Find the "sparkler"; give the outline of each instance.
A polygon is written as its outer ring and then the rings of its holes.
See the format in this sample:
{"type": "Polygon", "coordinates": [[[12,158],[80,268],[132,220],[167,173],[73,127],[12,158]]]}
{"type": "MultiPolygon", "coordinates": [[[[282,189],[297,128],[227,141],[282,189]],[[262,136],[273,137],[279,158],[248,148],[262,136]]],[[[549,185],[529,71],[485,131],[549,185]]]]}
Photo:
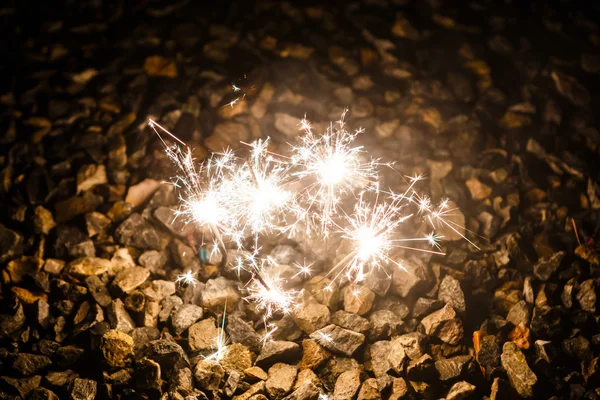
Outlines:
{"type": "MultiPolygon", "coordinates": [[[[443,237],[434,233],[437,228],[444,226],[460,234],[456,223],[447,219],[453,211],[445,200],[435,207],[429,198],[418,194],[414,187],[423,176],[410,177],[407,189],[402,193],[381,190],[378,182],[379,168],[392,166],[370,158],[364,148],[354,143],[361,130],[350,133],[344,125],[345,111],[340,120],[321,135],[315,134],[307,119],[302,121],[303,134],[298,143],[291,145],[291,158],[269,152],[269,139],[245,143],[250,148],[248,157],[242,158],[227,150],[197,165],[188,146],[153,120],[149,123],[165,146],[167,156],[173,161],[179,173],[171,183],[181,190],[181,205],[174,215],[209,231],[223,256],[222,265],[227,261],[227,242],[240,249],[246,249],[248,237],[253,239],[251,255],[234,263],[239,276],[242,269],[250,271],[252,278],[245,287],[248,294],[245,300],[255,303],[265,318],[266,341],[275,329],[266,322],[276,314],[287,314],[294,310],[300,292],[289,288],[274,259],[260,257],[259,236],[268,233],[282,233],[294,230],[304,220],[308,236],[314,230],[325,240],[334,234],[343,239],[350,250],[328,272],[332,280],[328,290],[342,277],[355,284],[363,281],[372,271],[390,266],[403,268],[401,263],[395,260],[398,250],[412,250],[442,255],[439,242],[443,237]],[[435,231],[419,236],[406,235],[410,227],[406,222],[418,217],[435,231]],[[168,146],[160,133],[174,139],[176,146],[168,146]],[[418,242],[428,244],[432,249],[416,247],[418,242]],[[292,223],[286,220],[290,213],[296,217],[292,223]],[[351,214],[346,212],[346,205],[353,205],[351,214]]],[[[312,276],[312,264],[294,265],[298,272],[291,278],[312,276]]],[[[195,283],[195,276],[189,271],[177,277],[177,282],[195,283]]],[[[224,342],[217,346],[217,359],[224,342]]],[[[242,90],[232,84],[234,94],[242,90]]]]}
{"type": "Polygon", "coordinates": [[[293,154],[290,162],[296,167],[292,175],[307,183],[301,198],[302,207],[299,214],[308,217],[310,221],[318,224],[323,235],[327,237],[339,204],[345,196],[376,182],[379,164],[377,160],[363,161],[367,154],[362,146],[354,146],[355,137],[363,131],[361,129],[351,133],[345,128],[345,109],[341,118],[334,126],[333,122],[323,135],[316,135],[313,131],[311,125],[305,118],[302,122],[302,129],[304,133],[300,145],[292,146],[293,154]]]}

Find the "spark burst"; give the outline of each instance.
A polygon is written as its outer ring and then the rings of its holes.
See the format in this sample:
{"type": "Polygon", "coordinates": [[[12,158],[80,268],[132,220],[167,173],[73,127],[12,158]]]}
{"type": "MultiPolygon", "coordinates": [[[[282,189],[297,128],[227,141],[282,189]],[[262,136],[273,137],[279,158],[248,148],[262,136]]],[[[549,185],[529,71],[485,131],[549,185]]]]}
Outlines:
{"type": "MultiPolygon", "coordinates": [[[[344,125],[345,111],[340,120],[321,135],[315,134],[306,118],[302,123],[303,135],[297,144],[291,144],[291,158],[269,152],[269,139],[246,143],[250,150],[248,158],[240,158],[227,149],[196,166],[191,150],[180,140],[154,121],[149,123],[165,145],[166,153],[180,171],[171,184],[181,189],[181,205],[174,215],[203,228],[207,228],[223,257],[223,266],[227,256],[227,241],[239,249],[246,248],[249,236],[253,239],[251,255],[234,262],[239,277],[242,269],[249,271],[253,277],[246,285],[247,301],[256,304],[265,319],[265,340],[269,340],[275,328],[266,321],[276,314],[289,314],[297,305],[300,291],[289,289],[274,259],[260,257],[259,236],[268,233],[282,233],[294,230],[300,220],[305,220],[309,236],[314,229],[324,240],[334,233],[347,242],[349,250],[329,271],[332,281],[329,289],[342,278],[354,283],[362,282],[372,271],[389,266],[404,268],[395,258],[401,249],[440,254],[440,237],[434,230],[444,225],[458,233],[460,226],[447,219],[453,211],[445,200],[435,207],[428,197],[419,195],[414,187],[423,176],[410,177],[407,189],[402,193],[381,190],[378,183],[379,168],[392,166],[369,158],[365,150],[353,142],[361,130],[350,133],[344,125]],[[406,233],[410,227],[405,223],[419,215],[434,231],[414,238],[406,233]],[[159,131],[176,141],[176,146],[167,146],[159,131]],[[434,248],[414,247],[411,243],[421,242],[434,248]],[[296,216],[294,222],[285,222],[289,212],[296,216]],[[353,207],[351,214],[345,211],[348,205],[353,207]]],[[[291,278],[312,276],[312,264],[296,265],[297,273],[291,278]]],[[[189,271],[177,277],[177,282],[196,283],[195,276],[189,271]]],[[[226,345],[219,343],[214,357],[218,358],[226,345]]],[[[233,85],[235,94],[241,89],[233,85]]]]}
{"type": "Polygon", "coordinates": [[[339,204],[346,195],[352,194],[358,189],[363,189],[377,181],[379,161],[375,160],[363,161],[368,156],[362,146],[354,146],[355,137],[363,131],[359,130],[351,133],[347,130],[344,121],[346,110],[340,120],[330,126],[324,134],[318,135],[314,133],[310,124],[305,118],[302,122],[303,134],[300,145],[292,146],[293,154],[291,161],[295,168],[291,174],[306,184],[305,188],[300,197],[301,210],[298,214],[309,219],[309,221],[318,225],[322,234],[327,238],[339,204]]]}

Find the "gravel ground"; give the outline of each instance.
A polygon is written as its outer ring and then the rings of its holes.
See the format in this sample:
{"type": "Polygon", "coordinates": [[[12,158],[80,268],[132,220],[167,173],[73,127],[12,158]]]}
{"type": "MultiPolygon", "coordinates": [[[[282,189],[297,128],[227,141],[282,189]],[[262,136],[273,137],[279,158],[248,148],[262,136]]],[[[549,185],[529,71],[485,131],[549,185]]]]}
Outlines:
{"type": "MultiPolygon", "coordinates": [[[[10,1],[0,6],[3,59],[0,64],[0,396],[4,399],[341,399],[600,399],[600,336],[599,155],[600,134],[593,114],[600,91],[600,10],[591,3],[533,1],[519,6],[489,1],[455,2],[448,1],[368,0],[324,4],[317,2],[242,1],[220,5],[189,1],[97,1],[44,4],[10,1]],[[306,115],[320,131],[347,109],[347,124],[365,129],[359,140],[373,156],[392,161],[403,174],[427,173],[420,189],[437,199],[448,196],[461,208],[453,218],[463,222],[474,246],[446,231],[445,257],[404,253],[405,268],[372,275],[360,286],[338,284],[332,292],[323,292],[334,256],[322,252],[323,244],[278,240],[263,249],[285,267],[306,257],[320,259],[316,276],[291,283],[306,293],[297,310],[273,320],[277,327],[272,340],[263,344],[264,326],[255,305],[243,301],[245,278],[200,259],[196,232],[171,221],[178,194],[162,181],[171,177],[174,169],[146,121],[152,117],[193,147],[199,160],[227,146],[240,150],[240,142],[269,136],[276,152],[297,135],[299,119],[306,115]],[[174,278],[190,269],[201,279],[197,285],[175,285],[174,278]],[[206,359],[223,334],[228,344],[219,363],[206,359]],[[233,84],[245,95],[231,107],[233,84]]],[[[398,174],[383,177],[390,188],[403,185],[398,174]]]]}

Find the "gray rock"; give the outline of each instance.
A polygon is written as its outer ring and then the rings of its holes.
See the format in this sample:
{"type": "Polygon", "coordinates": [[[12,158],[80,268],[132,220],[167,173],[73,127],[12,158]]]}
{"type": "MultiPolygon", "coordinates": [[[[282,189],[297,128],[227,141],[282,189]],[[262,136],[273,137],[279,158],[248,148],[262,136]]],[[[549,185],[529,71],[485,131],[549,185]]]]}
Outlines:
{"type": "Polygon", "coordinates": [[[92,257],[85,257],[74,260],[67,265],[67,272],[71,274],[85,277],[95,275],[100,275],[107,272],[111,270],[112,266],[110,261],[102,258],[92,257]]]}
{"type": "Polygon", "coordinates": [[[270,398],[279,400],[281,399],[290,392],[295,381],[297,373],[297,368],[291,365],[280,363],[276,363],[268,370],[268,378],[265,384],[265,388],[270,398]]]}
{"type": "Polygon", "coordinates": [[[27,377],[35,374],[49,367],[52,363],[49,357],[43,355],[39,355],[26,353],[19,353],[14,360],[12,367],[23,376],[27,377]]]}
{"type": "Polygon", "coordinates": [[[159,339],[160,333],[156,327],[140,327],[134,329],[131,333],[134,343],[134,350],[136,351],[144,346],[148,342],[159,339]]]}
{"type": "Polygon", "coordinates": [[[119,272],[113,280],[112,285],[118,288],[122,292],[127,294],[131,292],[138,287],[143,284],[150,275],[150,272],[146,269],[142,267],[136,266],[126,268],[119,272]]]}
{"type": "Polygon", "coordinates": [[[457,318],[456,313],[452,307],[447,305],[441,309],[425,317],[421,322],[427,335],[432,335],[437,337],[448,344],[455,345],[459,343],[463,336],[464,330],[461,320],[457,318]]]}
{"type": "Polygon", "coordinates": [[[173,328],[176,335],[180,335],[203,316],[203,311],[201,307],[191,304],[183,304],[175,309],[175,312],[171,316],[171,324],[173,328]]]}
{"type": "Polygon", "coordinates": [[[160,250],[160,239],[155,229],[150,222],[149,222],[139,214],[135,213],[129,216],[126,220],[121,223],[115,232],[115,237],[117,242],[125,246],[130,246],[146,250],[160,250]]]}
{"type": "Polygon", "coordinates": [[[198,257],[196,252],[189,246],[178,239],[174,239],[169,246],[169,248],[171,255],[171,259],[185,271],[198,271],[201,267],[201,263],[198,257]]]}
{"type": "Polygon", "coordinates": [[[388,400],[397,400],[404,399],[409,393],[409,388],[407,383],[404,378],[394,378],[392,385],[392,392],[388,400]]]}
{"type": "Polygon", "coordinates": [[[318,400],[320,392],[318,388],[311,382],[306,382],[303,384],[282,400],[318,400]]]}
{"type": "Polygon", "coordinates": [[[209,279],[206,284],[202,293],[202,300],[203,306],[213,312],[221,312],[225,309],[226,305],[228,309],[235,309],[241,298],[235,283],[223,277],[219,277],[215,279],[209,279]]]}
{"type": "Polygon", "coordinates": [[[194,368],[194,377],[199,387],[205,390],[216,390],[219,388],[220,384],[224,377],[225,372],[222,366],[218,362],[204,359],[199,361],[194,368]]]}
{"type": "Polygon", "coordinates": [[[4,225],[0,224],[0,265],[8,261],[21,255],[23,251],[23,237],[18,233],[5,227],[4,225]]]}
{"type": "Polygon", "coordinates": [[[534,275],[539,279],[543,281],[547,281],[558,269],[566,253],[562,251],[554,253],[552,256],[546,257],[548,256],[542,257],[534,264],[533,269],[534,275]]]}
{"type": "Polygon", "coordinates": [[[430,275],[425,264],[420,259],[414,258],[410,258],[401,265],[405,268],[404,269],[398,268],[394,269],[392,280],[392,286],[393,292],[402,297],[406,297],[420,292],[424,292],[431,284],[430,279],[430,275]]]}
{"type": "Polygon", "coordinates": [[[391,368],[398,374],[402,374],[404,371],[404,367],[408,360],[405,348],[400,340],[395,339],[395,340],[390,341],[389,347],[386,355],[385,356],[391,368]]]}
{"type": "Polygon", "coordinates": [[[42,387],[38,387],[33,390],[28,398],[30,400],[59,400],[59,397],[53,392],[48,389],[42,387]]]}
{"type": "Polygon", "coordinates": [[[352,399],[358,392],[361,384],[360,377],[360,370],[354,369],[347,371],[343,372],[337,379],[335,384],[334,391],[333,400],[339,400],[352,399]]]}
{"type": "Polygon", "coordinates": [[[258,351],[262,341],[261,336],[255,331],[253,327],[242,319],[234,315],[227,315],[227,322],[225,328],[229,336],[232,343],[240,343],[246,346],[253,351],[258,351]]]}
{"type": "Polygon", "coordinates": [[[521,300],[512,307],[507,315],[506,320],[511,323],[515,326],[517,326],[522,323],[524,326],[528,326],[531,318],[531,313],[528,305],[526,301],[521,300]]]}
{"type": "Polygon", "coordinates": [[[464,294],[459,281],[450,275],[446,275],[440,284],[438,292],[438,299],[449,305],[456,310],[459,315],[464,315],[466,312],[466,306],[464,294]]]}
{"type": "Polygon", "coordinates": [[[37,206],[34,210],[33,222],[34,226],[34,232],[43,234],[47,235],[56,225],[53,217],[51,212],[42,206],[37,206]]]}
{"type": "Polygon", "coordinates": [[[345,329],[333,324],[331,324],[311,334],[310,337],[315,340],[324,347],[333,352],[344,354],[349,357],[361,346],[365,339],[365,335],[345,329]]]}
{"type": "Polygon", "coordinates": [[[182,396],[186,396],[191,395],[194,389],[193,375],[191,370],[188,368],[183,368],[178,370],[177,370],[175,374],[171,379],[169,383],[169,390],[172,394],[176,392],[182,396]]]}
{"type": "Polygon", "coordinates": [[[86,191],[82,196],[76,196],[57,202],[55,206],[55,217],[57,224],[62,224],[71,220],[80,215],[94,211],[99,205],[103,203],[103,198],[94,194],[90,191],[86,191]]]}
{"type": "Polygon", "coordinates": [[[480,341],[480,347],[477,353],[477,359],[480,365],[494,368],[500,365],[500,343],[498,339],[495,335],[485,335],[480,341]]]}
{"type": "Polygon", "coordinates": [[[434,362],[430,355],[424,353],[424,355],[416,359],[411,360],[408,365],[406,369],[406,376],[412,381],[425,381],[434,378],[437,372],[435,368],[434,362]]]}
{"type": "Polygon", "coordinates": [[[153,280],[151,285],[145,286],[142,290],[147,300],[154,301],[160,301],[167,297],[172,295],[176,293],[176,286],[175,282],[171,281],[159,280],[153,280]]]}
{"type": "Polygon", "coordinates": [[[413,307],[412,312],[413,317],[420,318],[431,313],[440,309],[444,306],[444,302],[438,300],[421,297],[418,298],[413,307]]]}
{"type": "Polygon", "coordinates": [[[136,326],[134,322],[126,310],[123,303],[120,299],[116,299],[111,302],[106,311],[108,320],[110,324],[112,329],[116,329],[121,331],[127,333],[131,332],[136,326]]]}
{"type": "Polygon", "coordinates": [[[578,301],[582,310],[592,313],[596,312],[597,299],[596,286],[594,279],[589,279],[583,282],[582,282],[576,296],[577,301],[578,301]]]}
{"type": "Polygon", "coordinates": [[[264,396],[261,397],[265,390],[265,381],[260,381],[251,386],[247,391],[240,395],[233,397],[232,400],[251,400],[249,399],[263,400],[264,396]]]}
{"type": "Polygon", "coordinates": [[[401,319],[391,310],[380,310],[373,312],[369,315],[369,319],[371,327],[368,334],[370,340],[379,340],[388,338],[399,333],[403,323],[401,319]]]}
{"type": "Polygon", "coordinates": [[[369,378],[364,381],[357,396],[357,400],[381,400],[381,395],[379,390],[379,386],[377,380],[373,378],[369,378]]]}
{"type": "Polygon", "coordinates": [[[379,341],[369,345],[370,368],[373,372],[375,376],[380,383],[382,388],[387,387],[392,381],[392,377],[387,373],[393,369],[388,359],[388,355],[390,354],[391,344],[389,341],[379,341]]]}
{"type": "Polygon", "coordinates": [[[416,332],[413,332],[396,337],[391,342],[396,342],[403,346],[406,354],[410,359],[415,359],[421,357],[425,352],[424,343],[426,338],[423,334],[416,332]]]}
{"type": "Polygon", "coordinates": [[[159,364],[161,371],[163,371],[167,377],[173,372],[182,368],[189,368],[190,366],[188,358],[182,348],[176,343],[172,341],[164,339],[157,340],[154,340],[144,344],[135,354],[136,361],[146,358],[159,364]]]}
{"type": "Polygon", "coordinates": [[[91,238],[103,232],[108,228],[112,221],[102,213],[94,211],[90,213],[85,214],[86,225],[86,229],[89,237],[91,238]]]}
{"type": "Polygon", "coordinates": [[[106,287],[102,281],[95,275],[91,275],[86,278],[85,281],[89,292],[93,298],[99,305],[103,307],[107,307],[111,303],[112,299],[106,287]]]}
{"type": "Polygon", "coordinates": [[[153,273],[159,275],[161,272],[167,261],[167,257],[164,252],[162,252],[155,250],[148,250],[141,254],[138,260],[140,265],[148,269],[153,273]]]}
{"type": "Polygon", "coordinates": [[[270,341],[265,344],[256,360],[256,364],[262,368],[269,367],[275,363],[280,362],[292,362],[300,358],[302,353],[300,346],[297,343],[285,341],[270,341]]]}
{"type": "Polygon", "coordinates": [[[70,391],[70,399],[75,400],[94,400],[96,397],[97,386],[97,382],[93,380],[88,379],[74,378],[72,389],[70,391]]]}
{"type": "Polygon", "coordinates": [[[537,382],[537,377],[529,367],[524,355],[516,344],[512,342],[506,342],[503,347],[503,351],[501,357],[501,363],[507,374],[510,382],[519,395],[525,398],[532,398],[534,386],[537,382]]]}
{"type": "Polygon", "coordinates": [[[44,378],[44,385],[51,388],[51,389],[60,390],[64,388],[73,382],[75,378],[77,378],[80,376],[72,370],[66,370],[64,371],[52,371],[48,372],[44,378]]]}
{"type": "Polygon", "coordinates": [[[42,380],[41,376],[37,375],[35,376],[26,378],[18,379],[5,376],[0,377],[0,386],[7,388],[9,392],[15,392],[19,394],[23,398],[28,398],[29,394],[35,389],[40,386],[41,380],[42,380]]]}
{"type": "Polygon", "coordinates": [[[375,298],[375,293],[365,286],[349,285],[343,292],[343,296],[344,310],[348,312],[354,313],[362,316],[370,311],[373,305],[375,298]]]}
{"type": "Polygon", "coordinates": [[[465,381],[461,381],[454,384],[446,396],[446,400],[462,400],[467,398],[475,392],[476,388],[475,386],[465,381]]]}
{"type": "Polygon", "coordinates": [[[435,362],[435,367],[438,373],[440,381],[448,381],[453,380],[461,376],[465,370],[467,365],[472,359],[472,357],[468,355],[464,355],[462,356],[458,356],[446,359],[441,359],[435,362]]]}
{"type": "Polygon", "coordinates": [[[217,328],[214,317],[210,317],[194,324],[188,328],[188,345],[191,351],[209,351],[216,348],[218,338],[222,336],[222,332],[221,328],[217,328]]]}
{"type": "Polygon", "coordinates": [[[350,330],[364,334],[366,334],[371,327],[370,321],[356,314],[341,310],[335,312],[332,316],[331,321],[334,324],[350,330]]]}
{"type": "Polygon", "coordinates": [[[124,367],[129,364],[130,359],[133,355],[134,340],[131,336],[118,330],[108,330],[102,337],[101,343],[100,347],[105,360],[110,367],[124,367]]]}
{"type": "MultiPolygon", "coordinates": [[[[160,312],[159,310],[158,318],[161,323],[167,322],[170,318],[173,310],[179,307],[183,304],[183,300],[177,296],[169,296],[165,298],[160,302],[160,312]]],[[[153,316],[152,310],[148,310],[153,316]]],[[[151,302],[146,303],[151,304],[151,302]]],[[[157,302],[152,302],[153,303],[157,302]]]]}
{"type": "Polygon", "coordinates": [[[328,324],[330,320],[330,312],[328,307],[319,303],[309,294],[305,294],[302,301],[294,309],[292,313],[292,317],[300,329],[306,333],[310,334],[317,330],[322,328],[328,324]]]}

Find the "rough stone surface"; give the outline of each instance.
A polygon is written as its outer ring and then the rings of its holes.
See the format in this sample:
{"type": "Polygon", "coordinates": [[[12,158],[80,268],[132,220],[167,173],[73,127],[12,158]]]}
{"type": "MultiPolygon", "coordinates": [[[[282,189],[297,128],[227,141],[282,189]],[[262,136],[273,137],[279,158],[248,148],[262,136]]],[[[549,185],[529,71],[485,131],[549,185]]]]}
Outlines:
{"type": "Polygon", "coordinates": [[[360,370],[353,369],[348,371],[344,372],[337,378],[334,389],[333,395],[333,399],[336,400],[352,399],[358,392],[361,384],[360,375],[360,370]]]}
{"type": "Polygon", "coordinates": [[[176,335],[180,335],[201,318],[202,318],[203,312],[202,308],[193,304],[183,304],[175,309],[171,316],[171,324],[176,335]]]}
{"type": "Polygon", "coordinates": [[[501,358],[502,367],[506,370],[510,383],[520,396],[527,398],[532,398],[534,394],[533,390],[537,382],[537,378],[527,363],[524,355],[516,344],[512,342],[504,342],[501,358]]]}
{"type": "Polygon", "coordinates": [[[270,398],[279,400],[280,399],[290,392],[295,381],[297,373],[297,368],[291,365],[280,363],[276,363],[268,370],[268,378],[265,384],[266,391],[270,398]]]}
{"type": "Polygon", "coordinates": [[[431,314],[424,318],[421,322],[424,328],[426,334],[436,336],[446,343],[454,345],[458,344],[462,338],[464,330],[462,322],[456,315],[456,313],[452,307],[446,304],[442,309],[431,314]]]}
{"type": "Polygon", "coordinates": [[[140,214],[134,213],[119,225],[115,232],[115,237],[120,244],[127,246],[131,246],[146,250],[160,250],[160,239],[154,227],[143,217],[140,214]]]}
{"type": "Polygon", "coordinates": [[[105,361],[112,367],[123,367],[128,364],[133,354],[133,344],[134,346],[133,338],[127,334],[118,330],[110,330],[103,335],[101,343],[101,348],[105,361]]]}
{"type": "Polygon", "coordinates": [[[335,325],[331,324],[311,334],[309,338],[316,340],[321,345],[332,352],[344,354],[350,356],[361,346],[365,339],[365,335],[348,330],[335,325]]]}
{"type": "Polygon", "coordinates": [[[270,341],[265,344],[262,349],[256,360],[257,365],[264,368],[272,365],[277,362],[291,362],[300,358],[302,352],[300,347],[297,343],[285,341],[270,341]]]}

